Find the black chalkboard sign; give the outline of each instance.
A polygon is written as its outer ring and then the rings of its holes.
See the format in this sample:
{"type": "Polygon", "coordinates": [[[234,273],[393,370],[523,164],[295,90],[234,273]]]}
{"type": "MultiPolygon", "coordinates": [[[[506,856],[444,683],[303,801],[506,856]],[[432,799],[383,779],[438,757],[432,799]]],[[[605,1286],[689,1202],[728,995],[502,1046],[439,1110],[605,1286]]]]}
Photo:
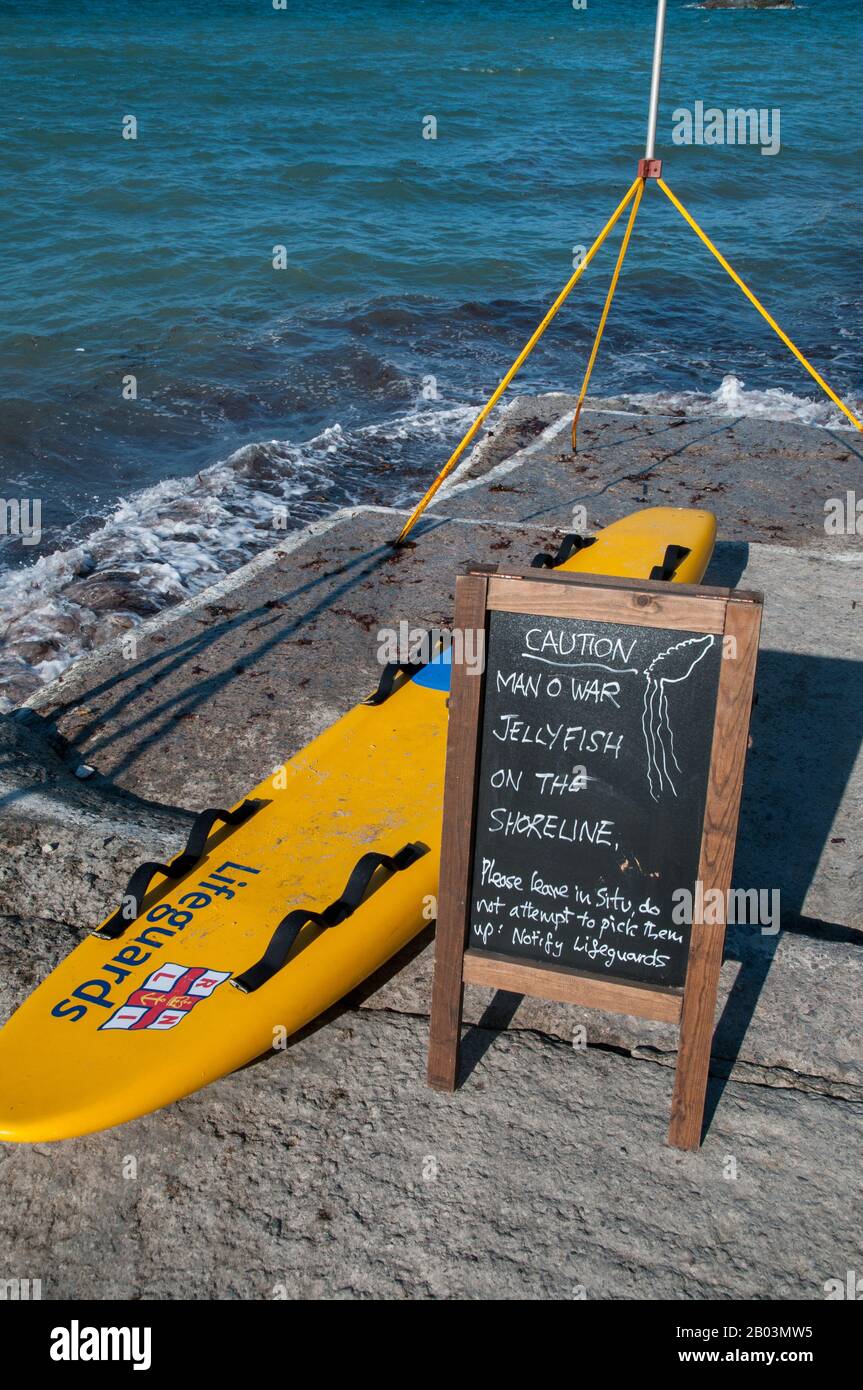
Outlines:
{"type": "Polygon", "coordinates": [[[679,888],[695,896],[722,644],[717,634],[494,611],[489,615],[468,947],[651,984],[684,985],[690,931],[679,888]]]}
{"type": "Polygon", "coordinates": [[[699,912],[698,903],[723,901],[730,888],[760,629],[760,595],[674,582],[531,571],[505,574],[482,568],[457,578],[454,633],[468,653],[485,648],[484,668],[453,659],[428,1068],[429,1085],[445,1092],[456,1085],[464,985],[480,985],[679,1025],[679,1045],[668,1142],[683,1149],[699,1146],[724,938],[724,921],[699,912]]]}

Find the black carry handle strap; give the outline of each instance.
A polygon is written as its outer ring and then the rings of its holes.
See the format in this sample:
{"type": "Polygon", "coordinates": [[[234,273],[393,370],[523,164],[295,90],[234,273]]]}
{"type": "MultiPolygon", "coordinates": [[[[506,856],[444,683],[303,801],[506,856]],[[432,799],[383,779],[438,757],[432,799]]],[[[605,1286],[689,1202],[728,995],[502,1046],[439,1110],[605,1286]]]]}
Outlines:
{"type": "Polygon", "coordinates": [[[564,563],[575,554],[595,543],[596,537],[586,537],[575,533],[571,533],[565,536],[558,549],[554,555],[546,552],[539,552],[531,562],[531,568],[554,568],[564,563]]]}
{"type": "MultiPolygon", "coordinates": [[[[415,675],[429,663],[424,659],[387,663],[383,670],[377,690],[362,703],[373,706],[384,703],[393,692],[396,679],[399,674],[415,675]]],[[[421,636],[430,640],[437,635],[427,629],[421,636]]]]}
{"type": "Polygon", "coordinates": [[[406,869],[430,851],[427,846],[419,842],[407,844],[393,856],[373,851],[363,855],[356,864],[340,897],[320,912],[305,908],[294,909],[287,914],[276,927],[265,952],[258,962],[241,974],[231,979],[230,983],[245,994],[253,993],[270,980],[283,968],[302,929],[310,923],[324,929],[338,925],[352,915],[360,905],[376,872],[382,867],[390,874],[406,869]]]}
{"type": "Polygon", "coordinates": [[[692,552],[690,548],[678,545],[667,545],[662,565],[653,567],[649,576],[650,580],[663,581],[671,581],[683,560],[692,552]]]}
{"type": "Polygon", "coordinates": [[[122,904],[105,924],[91,934],[101,939],[114,940],[120,937],[140,914],[144,897],[154,876],[159,873],[174,881],[181,879],[202,858],[212,826],[219,820],[230,826],[239,826],[266,803],[256,800],[246,800],[235,811],[212,808],[201,811],[194,819],[184,851],[168,864],[147,861],[134,871],[126,887],[122,904]]]}

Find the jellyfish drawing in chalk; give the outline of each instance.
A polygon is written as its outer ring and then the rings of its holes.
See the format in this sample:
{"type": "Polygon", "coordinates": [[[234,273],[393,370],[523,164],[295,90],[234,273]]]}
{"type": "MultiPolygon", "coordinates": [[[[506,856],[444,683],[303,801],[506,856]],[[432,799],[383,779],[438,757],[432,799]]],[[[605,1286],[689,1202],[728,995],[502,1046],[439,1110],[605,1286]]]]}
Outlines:
{"type": "Polygon", "coordinates": [[[666,789],[678,796],[673,775],[682,771],[676,757],[672,731],[668,713],[667,686],[684,682],[714,644],[714,635],[706,635],[682,640],[658,654],[643,672],[645,683],[643,702],[642,725],[647,753],[649,790],[653,800],[658,802],[666,789]]]}

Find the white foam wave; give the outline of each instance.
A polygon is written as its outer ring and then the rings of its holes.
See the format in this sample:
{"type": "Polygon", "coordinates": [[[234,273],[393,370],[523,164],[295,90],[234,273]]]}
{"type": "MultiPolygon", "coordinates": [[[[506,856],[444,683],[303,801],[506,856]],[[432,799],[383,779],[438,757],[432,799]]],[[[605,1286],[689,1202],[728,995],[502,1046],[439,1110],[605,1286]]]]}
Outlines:
{"type": "MultiPolygon", "coordinates": [[[[0,574],[0,711],[11,709],[81,656],[151,614],[201,591],[279,540],[280,534],[338,507],[366,499],[369,473],[417,440],[449,436],[474,415],[471,407],[434,404],[424,399],[394,419],[348,431],[336,423],[300,446],[276,439],[248,445],[192,477],[162,481],[120,502],[111,516],[85,540],[41,557],[30,566],[0,574]]],[[[399,489],[398,470],[394,470],[389,492],[399,489]]]]}
{"type": "MultiPolygon", "coordinates": [[[[705,394],[694,391],[639,393],[626,394],[616,398],[647,413],[677,411],[696,416],[730,416],[800,423],[823,428],[850,429],[855,428],[827,397],[803,398],[781,388],[747,389],[743,381],[733,375],[726,375],[715,392],[705,394]]],[[[856,401],[852,398],[845,403],[859,416],[863,413],[863,401],[856,401]]]]}

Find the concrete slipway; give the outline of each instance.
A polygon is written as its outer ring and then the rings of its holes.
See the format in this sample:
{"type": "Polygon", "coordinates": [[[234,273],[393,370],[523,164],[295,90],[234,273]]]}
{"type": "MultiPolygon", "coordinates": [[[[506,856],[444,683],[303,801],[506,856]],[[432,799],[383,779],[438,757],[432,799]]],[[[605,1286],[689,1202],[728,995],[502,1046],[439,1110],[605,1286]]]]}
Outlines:
{"type": "Polygon", "coordinates": [[[764,591],[765,622],[736,870],[737,885],[780,890],[782,931],[730,927],[712,1069],[709,1130],[701,1152],[683,1155],[664,1147],[676,1035],[661,1025],[469,990],[466,1081],[453,1098],[428,1092],[423,1079],[432,955],[430,933],[342,1008],[287,1048],[177,1105],[113,1132],[62,1145],[1,1149],[0,1279],[42,1279],[43,1297],[352,1297],[822,1298],[824,1281],[861,1268],[858,1160],[863,1115],[861,762],[863,561],[856,536],[824,536],[824,500],[863,487],[863,456],[851,434],[754,421],[596,412],[585,418],[578,457],[566,447],[567,397],[516,400],[424,521],[417,547],[394,556],[388,545],[403,514],[359,507],[294,534],[200,596],[141,625],[134,660],[116,644],[92,654],[31,700],[29,716],[0,720],[0,1014],[4,1017],[110,907],[135,864],[178,852],[194,809],[231,802],[377,684],[377,628],[450,622],[453,576],[473,559],[523,565],[583,518],[594,528],[642,504],[708,505],[718,514],[721,540],[707,580],[764,591]],[[587,1051],[571,1046],[577,1024],[587,1025],[587,1051]],[[73,776],[81,761],[99,769],[88,781],[73,776]]]}

